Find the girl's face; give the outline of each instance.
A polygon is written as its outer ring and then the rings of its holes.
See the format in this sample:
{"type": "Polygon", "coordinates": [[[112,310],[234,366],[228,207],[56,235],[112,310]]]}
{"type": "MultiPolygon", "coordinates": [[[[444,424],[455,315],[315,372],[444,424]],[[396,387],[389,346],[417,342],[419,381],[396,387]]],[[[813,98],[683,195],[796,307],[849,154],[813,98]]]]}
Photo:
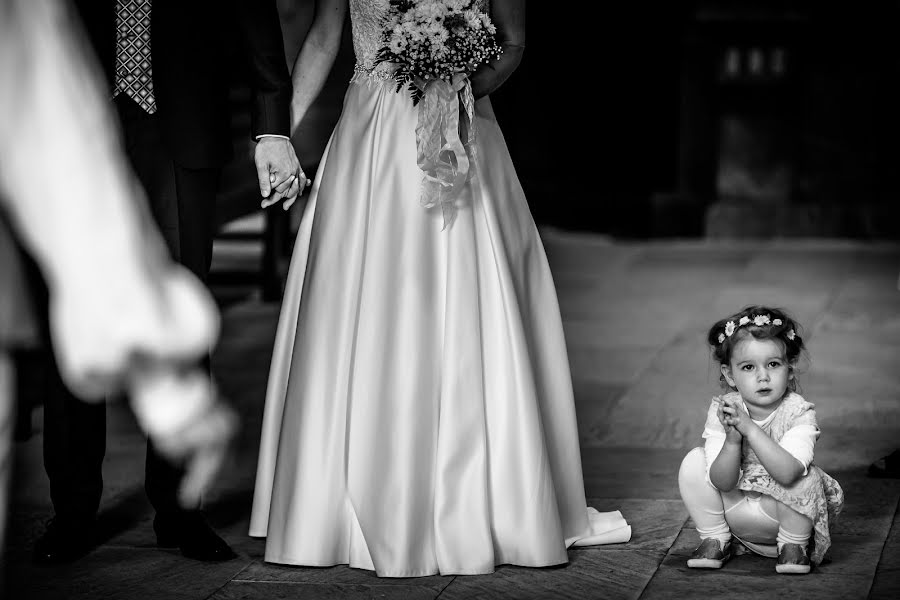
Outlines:
{"type": "Polygon", "coordinates": [[[739,341],[733,349],[730,364],[721,366],[722,372],[728,384],[737,389],[749,411],[751,418],[758,420],[764,419],[776,409],[785,395],[789,381],[793,379],[793,374],[785,358],[783,345],[774,339],[757,340],[751,336],[739,341]]]}

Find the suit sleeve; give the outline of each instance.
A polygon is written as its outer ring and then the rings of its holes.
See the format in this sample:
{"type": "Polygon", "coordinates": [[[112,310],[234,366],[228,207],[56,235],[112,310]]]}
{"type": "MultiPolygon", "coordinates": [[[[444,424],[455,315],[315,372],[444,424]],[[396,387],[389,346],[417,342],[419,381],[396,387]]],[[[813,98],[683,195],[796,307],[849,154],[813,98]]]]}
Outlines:
{"type": "Polygon", "coordinates": [[[275,2],[271,0],[233,0],[234,12],[237,30],[245,46],[250,85],[252,90],[251,131],[254,138],[267,134],[290,136],[290,106],[292,91],[291,80],[287,65],[279,16],[275,2]]]}

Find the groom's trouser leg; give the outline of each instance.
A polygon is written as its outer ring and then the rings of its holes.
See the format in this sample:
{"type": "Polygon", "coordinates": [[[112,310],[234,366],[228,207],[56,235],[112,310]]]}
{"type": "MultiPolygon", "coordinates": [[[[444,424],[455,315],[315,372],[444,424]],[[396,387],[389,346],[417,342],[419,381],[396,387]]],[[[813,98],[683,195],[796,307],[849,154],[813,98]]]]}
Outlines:
{"type": "Polygon", "coordinates": [[[33,261],[26,261],[26,269],[36,313],[43,317],[42,347],[30,354],[35,375],[43,380],[43,460],[49,483],[51,499],[57,519],[73,526],[83,525],[94,519],[100,504],[103,486],[102,469],[106,445],[106,405],[101,401],[85,402],[76,397],[63,383],[51,346],[47,325],[49,294],[44,280],[33,261]]]}
{"type": "MultiPolygon", "coordinates": [[[[117,104],[125,138],[126,149],[132,165],[147,193],[150,211],[162,233],[172,257],[193,272],[202,281],[206,283],[211,262],[214,231],[214,211],[220,173],[218,168],[188,169],[176,164],[161,137],[156,116],[148,115],[129,99],[120,95],[117,104]]],[[[182,511],[177,502],[177,490],[184,473],[183,468],[160,455],[148,440],[145,476],[145,487],[150,501],[159,515],[175,515],[182,511]]],[[[209,370],[208,357],[203,362],[209,370]]]]}
{"type": "MultiPolygon", "coordinates": [[[[2,558],[5,547],[5,535],[7,519],[7,510],[9,498],[9,486],[13,462],[13,434],[15,423],[15,414],[14,375],[13,362],[4,347],[0,346],[0,560],[2,558]]],[[[0,563],[0,575],[2,575],[2,563],[0,563]]],[[[0,577],[0,586],[4,585],[1,577],[0,577]]]]}
{"type": "Polygon", "coordinates": [[[44,435],[43,440],[44,462],[50,485],[50,494],[57,519],[69,523],[80,524],[93,520],[99,507],[103,488],[102,467],[106,445],[106,406],[104,402],[84,402],[71,393],[62,380],[53,353],[47,350],[46,370],[47,384],[47,393],[44,400],[44,435]]]}
{"type": "MultiPolygon", "coordinates": [[[[206,284],[211,261],[214,226],[214,205],[219,176],[218,169],[190,170],[174,165],[174,178],[178,211],[179,253],[174,257],[206,284]]],[[[148,496],[158,514],[177,513],[181,511],[176,499],[177,490],[184,473],[183,469],[164,458],[153,448],[152,443],[148,441],[145,484],[148,496]]],[[[206,370],[210,371],[209,356],[202,359],[206,370]]]]}

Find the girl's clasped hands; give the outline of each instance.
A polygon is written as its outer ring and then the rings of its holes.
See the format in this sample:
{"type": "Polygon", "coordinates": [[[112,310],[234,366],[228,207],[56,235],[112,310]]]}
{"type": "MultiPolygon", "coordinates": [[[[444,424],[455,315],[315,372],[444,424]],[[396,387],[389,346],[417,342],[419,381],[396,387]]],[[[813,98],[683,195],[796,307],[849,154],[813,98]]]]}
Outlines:
{"type": "Polygon", "coordinates": [[[725,429],[726,435],[726,441],[733,442],[739,442],[747,434],[748,428],[754,424],[748,414],[742,410],[735,401],[724,396],[721,396],[717,411],[718,419],[725,429]]]}

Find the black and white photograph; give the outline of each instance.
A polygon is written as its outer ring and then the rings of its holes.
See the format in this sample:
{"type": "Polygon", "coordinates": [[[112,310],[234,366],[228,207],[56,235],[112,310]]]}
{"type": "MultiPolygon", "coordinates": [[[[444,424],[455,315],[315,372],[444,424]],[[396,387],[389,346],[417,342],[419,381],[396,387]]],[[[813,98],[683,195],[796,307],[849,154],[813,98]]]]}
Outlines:
{"type": "Polygon", "coordinates": [[[476,600],[785,598],[888,600],[900,593],[900,1],[680,0],[649,2],[557,2],[514,0],[0,0],[0,600],[476,600]]]}

